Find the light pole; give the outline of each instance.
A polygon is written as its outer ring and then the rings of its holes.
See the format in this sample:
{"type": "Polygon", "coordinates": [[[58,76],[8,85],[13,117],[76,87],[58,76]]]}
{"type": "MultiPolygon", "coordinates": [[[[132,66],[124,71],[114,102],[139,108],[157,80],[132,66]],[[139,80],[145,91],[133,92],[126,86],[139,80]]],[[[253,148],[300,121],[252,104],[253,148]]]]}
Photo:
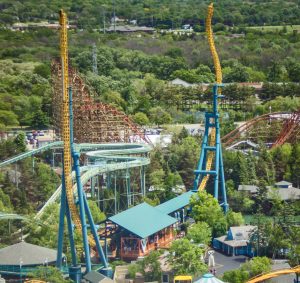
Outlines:
{"type": "Polygon", "coordinates": [[[48,258],[46,258],[44,262],[45,268],[45,279],[47,279],[47,272],[48,262],[48,258]]]}

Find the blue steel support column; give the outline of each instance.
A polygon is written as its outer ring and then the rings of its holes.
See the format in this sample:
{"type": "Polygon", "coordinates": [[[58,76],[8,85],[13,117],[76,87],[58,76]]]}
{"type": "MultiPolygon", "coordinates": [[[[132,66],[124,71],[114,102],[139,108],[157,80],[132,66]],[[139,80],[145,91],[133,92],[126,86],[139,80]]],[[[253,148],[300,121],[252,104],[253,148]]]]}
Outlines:
{"type": "Polygon", "coordinates": [[[90,181],[91,187],[91,197],[94,198],[95,190],[95,180],[93,176],[90,181]]]}
{"type": "MultiPolygon", "coordinates": [[[[200,157],[199,161],[197,165],[197,170],[202,170],[204,157],[206,155],[205,152],[206,151],[205,148],[207,146],[208,136],[208,132],[209,128],[207,127],[205,127],[205,131],[202,143],[200,157]]],[[[196,191],[198,190],[198,186],[200,181],[200,178],[201,174],[196,173],[196,177],[195,177],[193,190],[196,191]]],[[[207,117],[205,117],[205,124],[207,124],[207,117]]]]}
{"type": "Polygon", "coordinates": [[[82,228],[83,244],[85,255],[86,271],[87,273],[91,271],[91,262],[89,246],[88,241],[87,230],[87,226],[85,217],[85,213],[83,195],[83,191],[82,184],[80,179],[81,175],[80,176],[79,154],[74,150],[73,133],[73,121],[72,100],[72,89],[73,88],[69,87],[69,106],[70,128],[70,135],[71,151],[74,164],[74,168],[76,177],[77,188],[78,194],[79,207],[80,215],[80,219],[82,228]]]}
{"type": "Polygon", "coordinates": [[[58,237],[57,254],[56,267],[61,270],[62,262],[63,242],[64,230],[64,220],[66,209],[66,197],[64,179],[64,174],[62,177],[62,183],[61,200],[60,205],[59,224],[58,237]]]}
{"type": "Polygon", "coordinates": [[[75,152],[74,151],[74,145],[73,128],[73,110],[72,106],[73,108],[72,95],[72,87],[70,87],[68,88],[69,96],[69,118],[70,122],[69,120],[70,126],[70,141],[71,153],[75,152]]]}
{"type": "Polygon", "coordinates": [[[91,214],[86,197],[87,196],[83,193],[84,206],[85,210],[90,226],[91,231],[93,235],[96,245],[96,247],[102,262],[105,268],[109,267],[108,266],[103,250],[100,244],[99,239],[92,215],[91,214]]]}
{"type": "Polygon", "coordinates": [[[141,169],[141,177],[140,175],[141,179],[141,189],[142,195],[144,198],[146,194],[145,185],[145,166],[142,166],[141,169]]]}
{"type": "MultiPolygon", "coordinates": [[[[67,221],[69,233],[70,249],[71,247],[72,262],[73,266],[77,266],[76,249],[74,238],[73,225],[71,215],[68,204],[67,197],[66,198],[66,211],[67,221]]],[[[69,97],[69,108],[70,136],[70,140],[71,154],[73,154],[74,150],[74,144],[73,125],[73,105],[72,92],[72,88],[70,85],[68,89],[69,97]]]]}
{"type": "Polygon", "coordinates": [[[214,176],[214,197],[219,200],[219,185],[221,188],[221,192],[223,199],[223,203],[221,203],[226,213],[228,210],[228,205],[227,201],[226,192],[224,172],[223,164],[221,143],[220,130],[219,118],[218,107],[218,100],[221,96],[219,94],[218,88],[224,86],[221,84],[215,84],[213,88],[213,108],[212,112],[206,112],[205,117],[205,130],[201,150],[200,158],[195,171],[194,187],[193,190],[197,191],[203,175],[208,174],[214,176]],[[214,166],[215,168],[208,171],[206,170],[207,160],[207,151],[211,150],[215,150],[215,155],[214,166]],[[214,146],[208,146],[209,128],[215,128],[216,134],[216,142],[214,146]],[[212,122],[209,120],[214,120],[212,122]]]}
{"type": "Polygon", "coordinates": [[[116,186],[117,188],[116,183],[117,177],[116,173],[117,174],[115,170],[114,175],[114,212],[116,215],[118,210],[117,203],[117,190],[116,186]]]}
{"type": "Polygon", "coordinates": [[[107,174],[107,178],[106,185],[107,189],[110,189],[111,187],[111,173],[109,172],[105,173],[107,174]]]}
{"type": "Polygon", "coordinates": [[[66,200],[66,215],[68,228],[69,236],[70,247],[72,260],[72,266],[77,266],[76,248],[74,238],[74,231],[72,222],[71,215],[68,204],[67,203],[67,198],[65,198],[66,200]]]}
{"type": "Polygon", "coordinates": [[[214,181],[214,196],[217,200],[219,197],[219,171],[220,151],[220,132],[219,121],[218,107],[218,86],[216,85],[214,85],[213,90],[213,106],[214,122],[216,130],[216,142],[215,147],[216,145],[215,163],[215,167],[216,175],[214,181]]]}
{"type": "Polygon", "coordinates": [[[128,168],[126,169],[125,178],[126,189],[127,199],[127,210],[131,205],[131,197],[130,182],[130,176],[128,172],[129,172],[128,168]]]}
{"type": "Polygon", "coordinates": [[[80,217],[82,229],[83,243],[85,255],[86,269],[87,273],[91,271],[91,263],[89,246],[88,241],[87,230],[87,226],[85,217],[85,213],[83,195],[83,191],[81,182],[80,177],[79,155],[77,152],[73,152],[72,157],[73,155],[75,173],[76,175],[76,179],[78,194],[79,207],[80,213],[80,217]]]}
{"type": "Polygon", "coordinates": [[[225,179],[223,163],[222,152],[222,147],[220,143],[220,165],[221,183],[221,187],[223,198],[223,206],[225,213],[227,213],[229,208],[229,206],[227,200],[226,188],[225,183],[225,179]]]}

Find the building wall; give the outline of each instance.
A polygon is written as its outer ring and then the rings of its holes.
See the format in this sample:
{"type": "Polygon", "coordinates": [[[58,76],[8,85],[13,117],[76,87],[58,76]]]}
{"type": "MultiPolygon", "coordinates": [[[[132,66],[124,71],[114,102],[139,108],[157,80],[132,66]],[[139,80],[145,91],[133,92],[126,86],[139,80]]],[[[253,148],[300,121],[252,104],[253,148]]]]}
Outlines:
{"type": "Polygon", "coordinates": [[[230,246],[225,243],[221,242],[216,239],[214,239],[213,242],[213,247],[217,250],[219,250],[225,254],[232,256],[243,255],[249,256],[250,257],[254,256],[254,253],[253,253],[251,244],[246,245],[248,246],[234,247],[234,248],[230,246]]]}
{"type": "Polygon", "coordinates": [[[170,226],[150,236],[145,239],[141,239],[137,237],[121,237],[120,254],[122,260],[134,260],[140,257],[148,255],[152,251],[160,248],[164,248],[168,247],[174,239],[174,232],[172,227],[170,226]],[[144,247],[143,245],[144,242],[144,247]]]}

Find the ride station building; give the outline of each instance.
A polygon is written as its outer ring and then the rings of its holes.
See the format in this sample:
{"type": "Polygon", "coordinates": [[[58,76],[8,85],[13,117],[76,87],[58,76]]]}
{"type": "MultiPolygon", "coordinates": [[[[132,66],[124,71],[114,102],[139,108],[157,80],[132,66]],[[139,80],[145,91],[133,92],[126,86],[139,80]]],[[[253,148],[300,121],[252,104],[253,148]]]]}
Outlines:
{"type": "Polygon", "coordinates": [[[114,226],[112,236],[111,235],[110,248],[111,252],[123,260],[128,260],[128,261],[137,259],[138,257],[142,257],[159,248],[167,248],[175,238],[174,228],[179,220],[164,213],[163,213],[156,208],[146,203],[142,203],[138,205],[109,218],[109,222],[114,226]]]}

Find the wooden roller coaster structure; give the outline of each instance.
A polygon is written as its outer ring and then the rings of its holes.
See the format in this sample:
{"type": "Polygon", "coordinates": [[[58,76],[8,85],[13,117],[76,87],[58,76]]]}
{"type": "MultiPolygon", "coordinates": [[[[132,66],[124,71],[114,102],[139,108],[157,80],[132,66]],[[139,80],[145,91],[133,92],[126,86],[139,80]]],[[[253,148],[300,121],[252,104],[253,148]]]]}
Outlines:
{"type": "MultiPolygon", "coordinates": [[[[77,70],[69,66],[68,70],[69,84],[72,88],[73,98],[73,108],[74,122],[73,126],[74,130],[74,141],[77,143],[99,143],[122,142],[143,142],[151,144],[150,140],[146,136],[143,129],[132,121],[125,113],[108,104],[101,102],[97,102],[95,96],[89,87],[84,82],[77,70]]],[[[53,111],[53,123],[57,136],[62,136],[62,129],[61,125],[62,117],[61,104],[62,106],[61,85],[63,71],[60,61],[56,59],[52,61],[51,69],[54,93],[52,105],[53,111]]]]}
{"type": "Polygon", "coordinates": [[[300,141],[300,111],[292,113],[282,112],[278,112],[270,113],[259,116],[247,121],[229,133],[222,137],[222,143],[226,148],[242,140],[248,140],[257,144],[261,142],[268,144],[270,148],[274,148],[281,145],[286,142],[293,143],[300,141]]]}

